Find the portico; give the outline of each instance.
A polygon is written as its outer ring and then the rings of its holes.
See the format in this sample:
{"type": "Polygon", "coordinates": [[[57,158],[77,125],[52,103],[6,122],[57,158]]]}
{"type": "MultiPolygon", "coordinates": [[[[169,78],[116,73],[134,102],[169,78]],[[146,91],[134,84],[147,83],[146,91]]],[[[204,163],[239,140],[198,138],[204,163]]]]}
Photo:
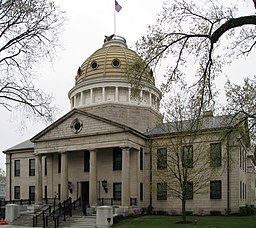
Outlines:
{"type": "Polygon", "coordinates": [[[36,200],[36,204],[41,204],[45,197],[46,192],[43,193],[44,186],[52,186],[47,193],[47,197],[53,198],[57,194],[61,202],[70,197],[74,199],[81,197],[82,191],[82,183],[88,182],[89,189],[88,193],[89,202],[86,203],[92,206],[96,206],[100,204],[102,198],[114,200],[118,205],[126,206],[130,206],[130,198],[139,199],[139,183],[144,181],[140,176],[139,163],[139,152],[145,145],[145,137],[128,128],[113,122],[106,123],[105,120],[98,117],[95,120],[93,115],[79,110],[72,110],[70,115],[68,115],[66,120],[59,120],[60,123],[53,126],[45,132],[34,137],[36,161],[36,184],[35,188],[36,200]],[[105,122],[106,126],[99,132],[95,131],[92,135],[92,130],[85,132],[89,129],[83,129],[78,133],[74,133],[71,128],[67,146],[66,137],[57,136],[54,140],[48,141],[46,146],[44,139],[53,134],[56,129],[61,130],[63,124],[72,123],[75,118],[84,123],[88,123],[88,121],[95,121],[95,125],[98,126],[97,122],[102,120],[101,126],[105,122]],[[107,191],[99,184],[106,179],[107,191]],[[45,175],[45,168],[52,170],[52,173],[45,175]],[[72,189],[72,194],[69,190],[69,183],[71,183],[72,189]],[[44,157],[47,157],[47,164],[45,164],[46,160],[44,157]],[[89,169],[84,167],[89,165],[89,169]],[[118,186],[121,187],[119,192],[118,186]]]}

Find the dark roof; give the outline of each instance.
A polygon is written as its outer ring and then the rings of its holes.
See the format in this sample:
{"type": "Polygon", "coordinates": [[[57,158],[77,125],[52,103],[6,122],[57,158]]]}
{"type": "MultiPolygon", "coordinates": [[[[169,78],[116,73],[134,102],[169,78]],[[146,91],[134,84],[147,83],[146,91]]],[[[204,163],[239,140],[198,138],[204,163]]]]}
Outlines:
{"type": "Polygon", "coordinates": [[[213,129],[217,129],[228,128],[234,126],[237,121],[233,116],[227,115],[223,115],[225,116],[209,116],[203,117],[196,121],[197,120],[188,120],[172,122],[165,123],[161,124],[154,128],[144,133],[146,135],[150,137],[151,136],[157,136],[169,134],[173,133],[177,133],[201,130],[213,129]]]}
{"type": "Polygon", "coordinates": [[[10,148],[2,152],[6,153],[14,151],[21,151],[30,149],[34,149],[34,143],[33,143],[29,140],[27,140],[10,148]]]}

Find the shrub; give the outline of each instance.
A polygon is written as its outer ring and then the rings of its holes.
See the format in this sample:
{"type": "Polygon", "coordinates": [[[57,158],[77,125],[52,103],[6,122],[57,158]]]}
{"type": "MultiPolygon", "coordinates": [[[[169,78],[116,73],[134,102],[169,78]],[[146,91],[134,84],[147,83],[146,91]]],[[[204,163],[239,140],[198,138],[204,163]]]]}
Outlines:
{"type": "Polygon", "coordinates": [[[255,209],[254,205],[249,205],[251,206],[245,205],[247,206],[241,207],[239,209],[239,213],[241,216],[254,215],[256,214],[256,207],[255,209]]]}
{"type": "Polygon", "coordinates": [[[198,211],[198,215],[201,216],[205,215],[204,214],[204,209],[199,209],[198,211]]]}
{"type": "Polygon", "coordinates": [[[135,213],[133,212],[128,212],[128,217],[135,217],[135,213]]]}
{"type": "Polygon", "coordinates": [[[119,222],[124,219],[124,216],[120,214],[121,215],[117,215],[113,217],[113,223],[115,224],[119,222]]]}
{"type": "Polygon", "coordinates": [[[248,215],[247,212],[247,208],[245,207],[240,207],[239,209],[239,213],[241,216],[245,216],[248,215]]]}
{"type": "Polygon", "coordinates": [[[152,215],[153,213],[153,209],[152,205],[149,205],[147,208],[147,214],[152,215]]]}
{"type": "Polygon", "coordinates": [[[231,211],[230,207],[229,209],[225,209],[225,215],[230,215],[231,211]]]}
{"type": "Polygon", "coordinates": [[[175,209],[171,209],[170,212],[171,215],[177,215],[177,211],[175,209]]]}
{"type": "Polygon", "coordinates": [[[218,216],[221,215],[221,211],[213,210],[214,211],[210,211],[210,215],[214,216],[218,216]]]}
{"type": "Polygon", "coordinates": [[[193,211],[187,211],[185,212],[186,216],[193,215],[193,211]]]}
{"type": "Polygon", "coordinates": [[[148,208],[144,207],[142,208],[141,209],[142,215],[146,215],[147,213],[147,209],[148,208]]]}
{"type": "Polygon", "coordinates": [[[156,210],[156,215],[167,215],[167,212],[162,210],[158,210],[157,212],[156,210]]]}
{"type": "Polygon", "coordinates": [[[135,208],[133,211],[135,216],[139,216],[142,215],[142,210],[139,208],[135,208]]]}

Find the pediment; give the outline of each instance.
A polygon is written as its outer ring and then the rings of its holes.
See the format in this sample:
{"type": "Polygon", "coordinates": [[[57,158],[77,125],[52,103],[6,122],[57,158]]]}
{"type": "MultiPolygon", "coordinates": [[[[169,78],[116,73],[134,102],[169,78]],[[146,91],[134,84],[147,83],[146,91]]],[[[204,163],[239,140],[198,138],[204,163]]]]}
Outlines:
{"type": "Polygon", "coordinates": [[[68,138],[87,136],[94,135],[106,134],[116,132],[121,132],[128,129],[128,127],[112,121],[92,114],[78,109],[74,109],[62,117],[45,129],[31,139],[32,142],[61,139],[68,138]]]}

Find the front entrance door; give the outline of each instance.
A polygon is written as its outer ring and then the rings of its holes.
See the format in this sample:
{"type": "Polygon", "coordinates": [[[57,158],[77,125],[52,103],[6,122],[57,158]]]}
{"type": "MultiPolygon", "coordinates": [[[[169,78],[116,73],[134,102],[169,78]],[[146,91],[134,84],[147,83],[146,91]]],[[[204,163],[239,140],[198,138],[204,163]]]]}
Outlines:
{"type": "Polygon", "coordinates": [[[82,204],[83,212],[86,216],[86,207],[88,206],[89,202],[89,181],[85,181],[87,182],[81,182],[81,196],[82,204]]]}

